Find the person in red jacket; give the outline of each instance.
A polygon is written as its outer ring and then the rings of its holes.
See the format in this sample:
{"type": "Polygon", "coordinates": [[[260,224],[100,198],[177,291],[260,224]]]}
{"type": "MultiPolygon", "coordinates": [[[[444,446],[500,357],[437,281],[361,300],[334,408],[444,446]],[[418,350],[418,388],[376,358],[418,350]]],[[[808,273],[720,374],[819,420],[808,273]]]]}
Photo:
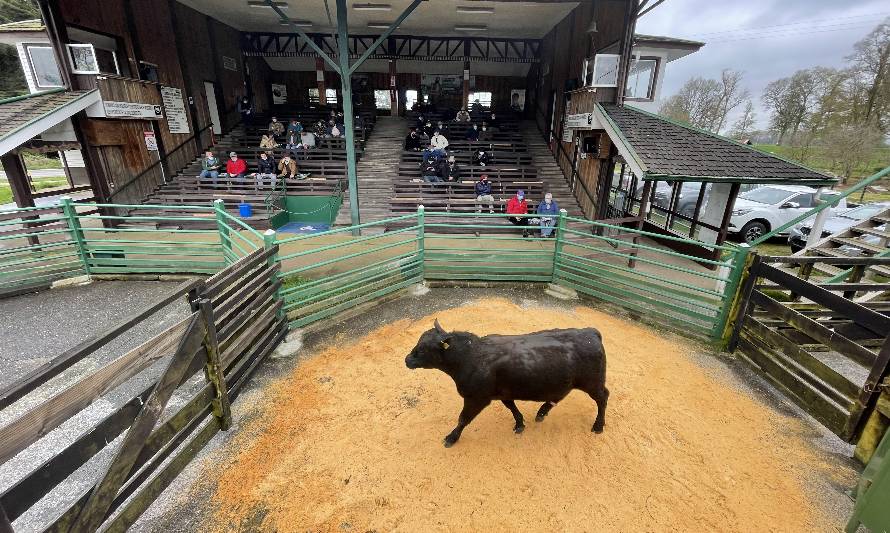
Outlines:
{"type": "Polygon", "coordinates": [[[226,171],[230,179],[234,178],[240,181],[243,181],[247,172],[247,167],[246,162],[238,157],[237,153],[233,151],[229,153],[230,158],[226,165],[226,171]]]}
{"type": "MultiPolygon", "coordinates": [[[[521,190],[517,190],[516,195],[509,200],[506,207],[506,213],[512,215],[523,215],[528,214],[528,204],[524,197],[524,191],[520,189],[521,190]]],[[[524,237],[528,237],[528,231],[526,227],[528,224],[528,220],[526,217],[512,216],[507,219],[515,225],[523,227],[522,233],[524,237]]]]}

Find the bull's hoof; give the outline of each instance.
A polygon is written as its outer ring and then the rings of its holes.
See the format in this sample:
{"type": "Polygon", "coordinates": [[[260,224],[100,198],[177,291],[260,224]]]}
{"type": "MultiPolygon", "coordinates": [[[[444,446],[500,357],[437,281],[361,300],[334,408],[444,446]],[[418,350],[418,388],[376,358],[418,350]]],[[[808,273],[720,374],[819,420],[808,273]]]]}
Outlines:
{"type": "Polygon", "coordinates": [[[522,425],[520,426],[515,426],[514,429],[514,433],[519,434],[520,434],[524,431],[525,427],[526,426],[522,425]]]}
{"type": "Polygon", "coordinates": [[[539,414],[535,417],[535,421],[537,422],[541,422],[545,420],[546,415],[539,414]]]}
{"type": "Polygon", "coordinates": [[[598,427],[593,425],[592,432],[599,434],[603,433],[604,429],[603,426],[598,427]]]}
{"type": "Polygon", "coordinates": [[[456,442],[457,440],[456,438],[452,438],[449,436],[443,440],[444,447],[449,448],[453,446],[456,442]]]}

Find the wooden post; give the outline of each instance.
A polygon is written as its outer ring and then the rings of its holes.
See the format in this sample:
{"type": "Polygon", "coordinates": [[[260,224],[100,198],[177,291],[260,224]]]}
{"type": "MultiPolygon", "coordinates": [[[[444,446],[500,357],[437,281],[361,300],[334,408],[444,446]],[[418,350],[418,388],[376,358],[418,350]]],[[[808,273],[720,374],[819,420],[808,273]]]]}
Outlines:
{"type": "Polygon", "coordinates": [[[396,60],[392,59],[389,62],[389,87],[391,111],[391,116],[396,117],[400,115],[397,82],[397,75],[396,60]]]}
{"type": "MultiPolygon", "coordinates": [[[[654,193],[655,188],[651,186],[654,184],[651,180],[645,180],[641,198],[639,214],[637,221],[633,224],[638,230],[642,230],[648,213],[651,193],[654,193]]],[[[639,234],[634,234],[633,241],[634,246],[630,253],[631,257],[628,261],[628,268],[635,268],[635,259],[637,255],[637,250],[636,245],[638,244],[639,234]]]]}
{"type": "MultiPolygon", "coordinates": [[[[264,249],[269,250],[276,250],[267,260],[267,265],[272,268],[279,260],[277,251],[276,236],[276,232],[274,229],[270,229],[263,233],[264,249]]],[[[275,292],[275,298],[278,302],[283,300],[281,284],[275,292]]],[[[284,305],[282,305],[277,314],[278,319],[286,318],[286,313],[284,309],[284,305]]],[[[280,271],[273,273],[273,278],[270,280],[273,284],[277,282],[280,275],[280,271]]]]}
{"type": "Polygon", "coordinates": [[[1,503],[0,506],[0,533],[14,533],[11,523],[1,503]]]}
{"type": "MultiPolygon", "coordinates": [[[[732,183],[722,219],[719,232],[715,244],[718,246],[722,245],[725,241],[727,236],[729,223],[731,218],[734,204],[740,188],[740,184],[736,182],[737,183],[732,183]]],[[[710,259],[715,260],[719,260],[720,250],[715,248],[715,249],[710,259]]]]}
{"type": "Polygon", "coordinates": [[[319,97],[319,104],[323,106],[327,105],[326,98],[325,73],[324,68],[324,60],[320,57],[316,57],[315,66],[316,78],[319,97]]]}
{"type": "Polygon", "coordinates": [[[463,84],[462,107],[469,111],[470,104],[469,100],[470,86],[470,64],[468,61],[464,63],[463,72],[463,84]]]}
{"type": "Polygon", "coordinates": [[[208,381],[213,384],[215,394],[211,402],[213,413],[219,423],[220,429],[227,430],[231,427],[232,418],[229,398],[223,369],[219,360],[219,345],[216,326],[211,301],[205,297],[198,301],[198,306],[204,322],[204,338],[203,342],[207,356],[207,362],[205,366],[205,375],[208,381]]]}
{"type": "MultiPolygon", "coordinates": [[[[15,152],[10,152],[3,155],[0,159],[13,195],[13,198],[18,208],[30,207],[34,207],[35,205],[26,171],[20,155],[15,152]]],[[[34,245],[39,244],[38,238],[33,235],[28,235],[27,238],[29,245],[34,245]]],[[[22,216],[23,220],[26,219],[39,218],[22,216]]],[[[28,223],[24,223],[25,228],[30,227],[28,223]]]]}

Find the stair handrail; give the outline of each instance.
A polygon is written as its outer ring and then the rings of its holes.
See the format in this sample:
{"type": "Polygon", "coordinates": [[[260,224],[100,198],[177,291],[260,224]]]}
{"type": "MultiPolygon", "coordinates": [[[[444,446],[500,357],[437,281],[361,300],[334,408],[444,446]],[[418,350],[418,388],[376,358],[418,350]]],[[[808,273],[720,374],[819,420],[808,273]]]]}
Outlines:
{"type": "MultiPolygon", "coordinates": [[[[195,139],[213,126],[212,122],[199,130],[168,152],[164,157],[159,159],[144,169],[133,178],[115,189],[107,198],[108,203],[125,190],[138,181],[150,171],[167,162],[171,156],[188,143],[194,142],[195,139]]],[[[210,144],[201,144],[202,149],[206,148],[210,144]]]]}

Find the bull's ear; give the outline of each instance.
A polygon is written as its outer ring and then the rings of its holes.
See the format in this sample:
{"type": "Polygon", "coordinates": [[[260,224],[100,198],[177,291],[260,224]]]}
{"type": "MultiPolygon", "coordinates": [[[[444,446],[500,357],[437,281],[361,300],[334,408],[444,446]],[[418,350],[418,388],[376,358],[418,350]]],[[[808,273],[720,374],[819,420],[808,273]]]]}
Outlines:
{"type": "Polygon", "coordinates": [[[446,334],[447,332],[441,326],[438,321],[438,319],[435,319],[434,323],[434,327],[438,333],[442,334],[446,334]]]}

